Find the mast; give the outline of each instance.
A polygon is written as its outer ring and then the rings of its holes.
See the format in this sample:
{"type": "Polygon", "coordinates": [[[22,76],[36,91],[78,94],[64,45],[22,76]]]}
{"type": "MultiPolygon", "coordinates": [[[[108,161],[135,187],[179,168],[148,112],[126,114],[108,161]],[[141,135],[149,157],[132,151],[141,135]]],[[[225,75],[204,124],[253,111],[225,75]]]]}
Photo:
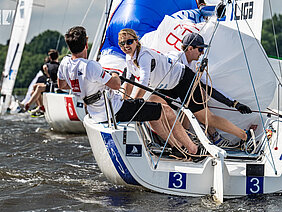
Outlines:
{"type": "Polygon", "coordinates": [[[1,91],[0,102],[0,114],[3,115],[7,110],[11,102],[11,99],[14,86],[24,47],[28,31],[31,16],[33,0],[18,0],[17,5],[16,11],[11,34],[10,39],[8,51],[6,58],[4,69],[2,73],[1,91]]]}

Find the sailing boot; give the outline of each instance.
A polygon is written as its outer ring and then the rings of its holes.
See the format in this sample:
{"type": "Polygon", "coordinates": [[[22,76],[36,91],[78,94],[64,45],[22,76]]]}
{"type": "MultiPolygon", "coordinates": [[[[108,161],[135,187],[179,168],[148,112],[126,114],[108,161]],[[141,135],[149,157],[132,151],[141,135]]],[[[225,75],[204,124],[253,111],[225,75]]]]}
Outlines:
{"type": "Polygon", "coordinates": [[[193,154],[187,154],[191,157],[192,161],[196,163],[201,161],[205,159],[206,157],[210,155],[201,143],[198,145],[198,149],[196,154],[195,155],[193,154]]]}
{"type": "Polygon", "coordinates": [[[242,143],[238,142],[234,143],[230,141],[231,140],[225,138],[217,132],[214,133],[214,134],[210,136],[212,141],[214,142],[212,143],[221,148],[235,148],[240,147],[240,144],[242,143]]]}

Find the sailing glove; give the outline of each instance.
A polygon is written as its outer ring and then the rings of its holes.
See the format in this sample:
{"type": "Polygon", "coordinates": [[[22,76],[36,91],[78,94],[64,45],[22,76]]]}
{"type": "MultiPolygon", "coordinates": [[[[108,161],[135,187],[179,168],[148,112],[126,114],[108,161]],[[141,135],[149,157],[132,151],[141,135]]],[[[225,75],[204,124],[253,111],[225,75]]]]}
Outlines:
{"type": "Polygon", "coordinates": [[[243,114],[247,114],[252,113],[252,110],[247,106],[238,102],[239,101],[234,100],[234,106],[239,112],[243,114]]]}

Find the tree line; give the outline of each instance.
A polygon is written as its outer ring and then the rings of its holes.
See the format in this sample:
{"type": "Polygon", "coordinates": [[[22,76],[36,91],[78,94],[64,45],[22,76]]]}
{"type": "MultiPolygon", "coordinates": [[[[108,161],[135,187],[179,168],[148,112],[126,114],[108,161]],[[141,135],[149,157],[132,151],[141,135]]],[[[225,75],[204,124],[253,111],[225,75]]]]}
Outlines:
{"type": "MultiPolygon", "coordinates": [[[[50,48],[57,49],[62,54],[67,48],[64,38],[59,32],[55,31],[48,30],[34,37],[30,42],[25,45],[20,64],[17,77],[15,84],[15,88],[27,88],[32,80],[40,69],[44,62],[45,57],[46,57],[48,52],[50,48]]],[[[0,70],[3,70],[6,56],[8,49],[8,40],[6,45],[0,45],[0,70]]]]}
{"type": "MultiPolygon", "coordinates": [[[[63,35],[56,31],[48,30],[34,37],[30,42],[26,44],[23,53],[15,85],[15,88],[27,88],[32,80],[40,69],[43,64],[48,52],[51,48],[59,50],[60,55],[59,59],[63,59],[61,58],[68,53],[67,45],[65,43],[63,35]]],[[[266,52],[269,57],[277,57],[276,46],[273,34],[272,19],[268,19],[263,21],[262,32],[262,40],[261,42],[266,52]]],[[[279,50],[282,51],[282,14],[276,15],[273,16],[273,20],[275,28],[276,38],[279,50]]],[[[0,45],[0,70],[3,70],[6,56],[8,49],[8,41],[6,45],[0,45]]],[[[88,49],[91,50],[91,44],[88,49]]],[[[278,55],[281,57],[282,55],[278,55]]]]}
{"type": "MultiPolygon", "coordinates": [[[[262,32],[262,42],[261,40],[262,45],[266,51],[267,55],[271,57],[277,57],[275,40],[274,37],[274,32],[272,32],[275,31],[278,48],[279,51],[282,51],[282,14],[277,15],[275,14],[272,19],[273,20],[269,19],[263,21],[262,32]],[[274,25],[274,30],[273,29],[273,25],[274,25]],[[271,23],[273,22],[274,24],[271,23]]],[[[279,55],[280,59],[282,57],[282,53],[280,53],[279,55]]]]}

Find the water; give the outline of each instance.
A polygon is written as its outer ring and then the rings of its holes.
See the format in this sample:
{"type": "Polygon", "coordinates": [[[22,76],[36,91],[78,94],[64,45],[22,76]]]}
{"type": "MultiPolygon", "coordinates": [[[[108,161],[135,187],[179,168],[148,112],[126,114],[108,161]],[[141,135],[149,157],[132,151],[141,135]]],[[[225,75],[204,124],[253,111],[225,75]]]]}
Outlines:
{"type": "Polygon", "coordinates": [[[17,115],[8,115],[0,117],[0,211],[119,211],[213,211],[281,211],[282,205],[281,194],[262,195],[257,197],[247,197],[236,199],[226,200],[221,206],[215,206],[209,197],[193,198],[189,197],[178,197],[156,193],[140,188],[129,188],[121,186],[117,186],[109,182],[100,171],[95,161],[86,135],[71,135],[55,133],[50,131],[44,118],[32,118],[26,114],[19,114],[17,115]]]}

